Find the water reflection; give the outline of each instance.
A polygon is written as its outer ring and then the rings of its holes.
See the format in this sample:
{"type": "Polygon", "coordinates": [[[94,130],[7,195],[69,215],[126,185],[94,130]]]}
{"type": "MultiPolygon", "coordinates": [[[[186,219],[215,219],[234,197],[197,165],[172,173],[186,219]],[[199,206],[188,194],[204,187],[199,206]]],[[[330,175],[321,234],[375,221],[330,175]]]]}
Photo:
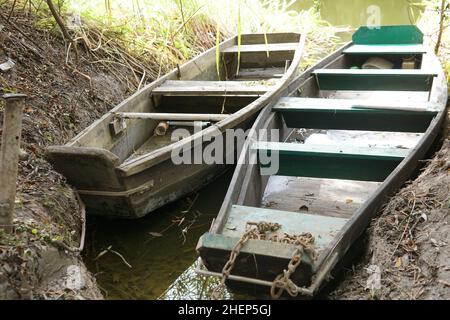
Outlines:
{"type": "MultiPolygon", "coordinates": [[[[199,266],[200,262],[198,259],[194,264],[183,273],[160,297],[159,299],[166,300],[210,300],[213,292],[219,284],[219,279],[212,277],[199,276],[194,270],[199,266]]],[[[225,300],[233,299],[233,295],[225,290],[223,298],[225,300]]]]}
{"type": "MultiPolygon", "coordinates": [[[[172,290],[165,294],[174,297],[183,295],[186,299],[189,287],[201,288],[204,284],[202,279],[195,276],[192,269],[188,269],[197,258],[195,247],[201,235],[208,230],[220,207],[231,178],[232,170],[227,173],[198,194],[165,207],[143,219],[136,221],[128,221],[97,219],[90,219],[86,252],[86,259],[89,269],[96,275],[97,281],[107,299],[159,299],[173,283],[172,290]],[[180,276],[188,282],[179,281],[175,282],[180,276]],[[130,263],[131,268],[126,265],[130,263]],[[191,280],[187,281],[188,276],[191,280]],[[106,250],[111,247],[110,251],[106,250]]],[[[199,296],[206,297],[209,290],[191,291],[193,300],[199,296]]]]}

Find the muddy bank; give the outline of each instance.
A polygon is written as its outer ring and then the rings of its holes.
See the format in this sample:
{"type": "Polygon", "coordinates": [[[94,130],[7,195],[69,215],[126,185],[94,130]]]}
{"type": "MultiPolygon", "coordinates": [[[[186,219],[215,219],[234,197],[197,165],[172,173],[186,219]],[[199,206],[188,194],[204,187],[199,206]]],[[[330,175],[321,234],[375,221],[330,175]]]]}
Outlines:
{"type": "MultiPolygon", "coordinates": [[[[8,72],[0,72],[0,93],[20,92],[28,95],[27,106],[24,111],[22,142],[23,151],[19,167],[19,177],[17,187],[15,233],[11,235],[0,232],[0,299],[98,299],[103,298],[96,287],[95,280],[86,269],[80,256],[79,249],[83,242],[84,211],[73,191],[43,158],[44,148],[50,145],[64,143],[87,126],[130,93],[106,70],[97,64],[92,63],[92,58],[82,48],[78,50],[78,59],[66,65],[66,43],[56,34],[36,27],[37,21],[31,13],[15,10],[8,22],[9,6],[3,5],[0,11],[0,59],[12,59],[16,65],[8,72]]],[[[118,66],[115,70],[126,76],[129,71],[118,66]]],[[[3,102],[0,102],[0,127],[3,117],[3,102]]]]}
{"type": "Polygon", "coordinates": [[[346,271],[345,279],[330,296],[335,299],[358,299],[407,300],[450,299],[450,136],[449,115],[446,127],[443,133],[443,145],[432,160],[428,161],[422,173],[415,181],[411,182],[392,198],[382,211],[381,216],[373,221],[367,233],[368,237],[367,251],[364,256],[362,262],[346,271]]]}

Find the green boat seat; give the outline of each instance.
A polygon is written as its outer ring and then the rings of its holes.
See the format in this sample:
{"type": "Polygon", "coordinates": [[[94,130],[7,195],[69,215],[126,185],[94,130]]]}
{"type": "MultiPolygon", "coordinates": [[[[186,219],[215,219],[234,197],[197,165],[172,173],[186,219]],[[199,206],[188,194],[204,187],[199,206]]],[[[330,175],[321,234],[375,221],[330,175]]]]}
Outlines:
{"type": "Polygon", "coordinates": [[[315,245],[322,248],[326,247],[333,239],[332,235],[337,233],[348,221],[348,219],[316,215],[312,213],[289,212],[264,208],[234,205],[230,208],[227,223],[223,230],[222,235],[226,237],[235,238],[240,238],[245,231],[246,226],[248,222],[268,222],[281,224],[281,228],[278,233],[296,234],[311,233],[316,239],[315,245]]]}
{"type": "Polygon", "coordinates": [[[348,69],[320,69],[313,72],[318,82],[320,90],[337,90],[394,91],[430,91],[433,85],[433,81],[437,74],[419,70],[370,70],[348,69]]]}
{"type": "Polygon", "coordinates": [[[371,103],[366,100],[338,99],[304,98],[288,97],[282,99],[273,107],[272,111],[281,113],[286,123],[289,128],[345,130],[381,131],[404,132],[425,132],[428,128],[432,119],[436,116],[439,111],[439,105],[431,102],[415,102],[371,103]]]}
{"type": "Polygon", "coordinates": [[[353,45],[343,51],[344,54],[353,55],[399,55],[403,56],[408,55],[421,55],[427,52],[426,48],[421,44],[414,44],[410,45],[353,45]]]}
{"type": "Polygon", "coordinates": [[[261,163],[261,155],[265,154],[273,158],[278,157],[273,153],[278,153],[279,165],[279,169],[276,175],[283,176],[291,176],[315,178],[337,179],[380,182],[384,181],[403,160],[409,154],[410,150],[401,148],[380,148],[358,147],[346,145],[339,146],[329,145],[317,145],[292,143],[266,142],[258,141],[251,148],[258,152],[261,167],[273,167],[274,163],[261,163]]]}

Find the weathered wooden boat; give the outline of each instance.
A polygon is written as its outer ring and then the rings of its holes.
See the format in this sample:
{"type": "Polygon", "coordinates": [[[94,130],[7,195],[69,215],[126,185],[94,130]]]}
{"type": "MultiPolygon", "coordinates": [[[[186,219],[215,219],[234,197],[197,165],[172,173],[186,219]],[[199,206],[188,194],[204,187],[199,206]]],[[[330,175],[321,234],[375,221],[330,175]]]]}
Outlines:
{"type": "Polygon", "coordinates": [[[353,244],[357,241],[388,197],[412,175],[436,138],[444,120],[447,97],[447,84],[438,59],[433,52],[424,48],[422,32],[414,26],[394,26],[377,29],[362,27],[354,34],[352,41],[302,74],[259,115],[243,150],[228,192],[221,209],[209,232],[200,239],[197,249],[203,265],[196,271],[201,274],[220,277],[230,288],[263,295],[271,293],[272,297],[314,297],[333,275],[353,244]],[[271,165],[267,159],[274,155],[279,162],[279,169],[269,177],[263,172],[271,165]],[[384,61],[383,66],[390,65],[392,69],[361,69],[369,61],[384,61]],[[258,133],[261,129],[278,129],[278,136],[270,130],[266,138],[258,133]]]}
{"type": "Polygon", "coordinates": [[[205,147],[208,143],[206,137],[231,129],[250,128],[260,110],[271,101],[272,96],[284,89],[297,75],[305,38],[297,33],[280,33],[276,34],[256,34],[242,35],[240,45],[236,36],[220,44],[219,51],[213,48],[144,88],[109,112],[65,145],[47,148],[46,156],[56,170],[64,175],[70,184],[77,188],[90,214],[113,216],[125,218],[139,218],[166,204],[201,188],[225,170],[226,165],[189,164],[175,165],[171,159],[173,150],[188,151],[195,146],[205,147]],[[181,128],[190,135],[179,141],[172,141],[172,132],[181,128]],[[216,52],[220,52],[220,66],[216,65],[216,52]]]}

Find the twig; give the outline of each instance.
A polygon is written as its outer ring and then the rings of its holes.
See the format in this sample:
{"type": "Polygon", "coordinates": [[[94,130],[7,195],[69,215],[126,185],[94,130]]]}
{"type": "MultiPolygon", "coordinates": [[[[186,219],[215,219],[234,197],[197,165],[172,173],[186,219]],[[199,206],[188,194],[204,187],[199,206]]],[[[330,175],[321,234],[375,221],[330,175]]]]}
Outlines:
{"type": "Polygon", "coordinates": [[[8,22],[11,27],[12,27],[27,39],[40,50],[43,51],[42,47],[41,47],[29,36],[20,28],[12,21],[7,21],[7,20],[1,12],[0,13],[0,17],[1,17],[6,21],[8,22]]]}
{"type": "Polygon", "coordinates": [[[93,260],[96,261],[102,257],[107,253],[112,253],[116,255],[121,258],[122,261],[131,269],[132,267],[120,253],[114,250],[112,250],[112,246],[110,246],[105,250],[103,251],[93,260]]]}
{"type": "Polygon", "coordinates": [[[444,29],[445,12],[446,4],[447,0],[442,0],[441,6],[440,19],[440,25],[438,38],[435,49],[435,53],[438,54],[439,52],[442,40],[442,37],[444,29]]]}
{"type": "Polygon", "coordinates": [[[447,287],[450,287],[450,282],[443,280],[439,280],[438,282],[443,285],[447,287]]]}
{"type": "Polygon", "coordinates": [[[146,76],[146,72],[144,69],[143,74],[143,75],[139,84],[137,91],[139,91],[141,88],[144,82],[146,76]]]}
{"type": "Polygon", "coordinates": [[[112,253],[113,253],[120,257],[125,264],[131,269],[132,269],[132,267],[120,253],[114,250],[110,250],[112,249],[108,250],[112,253]]]}
{"type": "Polygon", "coordinates": [[[408,231],[410,220],[413,215],[415,209],[416,203],[416,197],[413,191],[410,192],[412,193],[414,198],[413,203],[413,205],[410,213],[407,219],[405,228],[398,243],[395,248],[390,257],[389,262],[393,258],[404,239],[408,231]]]}
{"type": "Polygon", "coordinates": [[[9,22],[15,8],[16,2],[16,0],[14,0],[14,1],[13,3],[10,11],[7,18],[7,22],[9,22]]]}

